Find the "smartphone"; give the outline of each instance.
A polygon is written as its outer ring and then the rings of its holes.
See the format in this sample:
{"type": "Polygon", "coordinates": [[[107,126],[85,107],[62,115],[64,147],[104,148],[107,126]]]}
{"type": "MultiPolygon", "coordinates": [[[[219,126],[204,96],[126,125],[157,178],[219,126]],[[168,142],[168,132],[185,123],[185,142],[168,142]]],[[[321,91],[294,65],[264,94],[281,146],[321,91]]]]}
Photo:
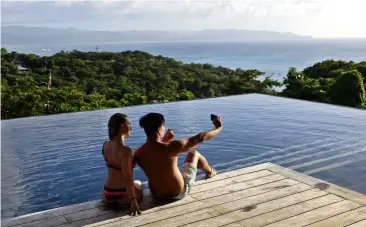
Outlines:
{"type": "Polygon", "coordinates": [[[214,114],[211,114],[211,121],[216,121],[218,118],[218,116],[214,114]]]}

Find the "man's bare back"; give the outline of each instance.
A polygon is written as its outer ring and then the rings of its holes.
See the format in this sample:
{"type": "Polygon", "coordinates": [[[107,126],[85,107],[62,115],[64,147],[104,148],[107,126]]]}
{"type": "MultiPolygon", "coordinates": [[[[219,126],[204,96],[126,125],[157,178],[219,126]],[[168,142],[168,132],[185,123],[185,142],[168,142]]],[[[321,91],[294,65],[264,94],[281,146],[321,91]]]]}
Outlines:
{"type": "Polygon", "coordinates": [[[176,196],[180,192],[184,185],[184,181],[177,164],[178,156],[169,150],[168,144],[164,143],[152,143],[154,144],[145,143],[136,151],[135,156],[138,157],[138,164],[146,174],[148,178],[149,187],[152,192],[157,196],[176,196]]]}
{"type": "Polygon", "coordinates": [[[197,171],[197,167],[201,169],[206,173],[206,177],[213,177],[216,173],[209,165],[204,157],[196,151],[192,149],[199,144],[216,136],[222,129],[222,125],[220,117],[215,118],[213,121],[215,128],[209,131],[200,133],[187,139],[175,140],[171,141],[173,137],[173,132],[169,129],[166,135],[164,135],[165,129],[165,121],[163,115],[155,113],[151,113],[140,119],[140,126],[144,128],[147,138],[146,142],[139,148],[135,152],[135,157],[138,164],[147,176],[150,189],[155,196],[161,198],[170,198],[181,199],[190,191],[190,184],[194,181],[197,171]],[[178,155],[188,151],[182,171],[178,167],[178,155]]]}

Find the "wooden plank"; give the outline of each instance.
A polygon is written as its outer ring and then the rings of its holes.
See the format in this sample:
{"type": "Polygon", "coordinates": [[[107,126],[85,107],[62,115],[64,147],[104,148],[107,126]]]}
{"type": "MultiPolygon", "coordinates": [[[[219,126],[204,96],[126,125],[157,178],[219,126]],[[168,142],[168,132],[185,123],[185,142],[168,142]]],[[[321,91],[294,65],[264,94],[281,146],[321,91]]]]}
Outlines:
{"type": "MultiPolygon", "coordinates": [[[[181,205],[194,201],[196,200],[191,197],[187,197],[183,200],[172,203],[168,205],[162,206],[160,207],[155,207],[157,204],[154,204],[149,197],[150,193],[149,191],[144,191],[144,196],[147,196],[146,197],[143,202],[140,206],[144,214],[157,211],[159,210],[171,208],[171,207],[181,205]],[[156,209],[150,209],[153,207],[156,209]],[[145,201],[148,200],[148,202],[145,201]]],[[[92,218],[96,216],[100,216],[105,215],[112,212],[111,210],[107,211],[100,210],[99,208],[95,208],[93,209],[77,212],[75,212],[71,214],[67,214],[65,215],[67,219],[71,222],[73,222],[86,219],[85,224],[89,222],[87,219],[92,218]]],[[[241,175],[233,179],[236,179],[234,180],[249,179],[259,177],[263,175],[274,174],[268,171],[262,171],[261,173],[255,172],[257,173],[241,175]]],[[[207,187],[209,188],[214,186],[215,182],[212,182],[207,185],[200,185],[198,190],[205,190],[203,189],[207,187]]],[[[126,215],[128,214],[128,210],[126,208],[125,212],[120,212],[120,216],[126,215]]],[[[128,215],[125,219],[129,218],[129,216],[128,215]]]]}
{"type": "Polygon", "coordinates": [[[230,224],[223,226],[225,227],[244,227],[238,223],[232,223],[230,224]]]}
{"type": "Polygon", "coordinates": [[[219,173],[214,177],[209,179],[204,179],[205,176],[201,176],[196,178],[195,186],[196,185],[198,185],[212,182],[225,179],[231,178],[237,176],[242,175],[267,169],[269,163],[264,163],[262,164],[256,165],[244,168],[241,168],[219,173]]]}
{"type": "Polygon", "coordinates": [[[175,217],[183,215],[183,214],[207,208],[207,206],[203,203],[199,201],[187,204],[178,207],[174,207],[170,209],[166,209],[158,211],[152,213],[144,214],[140,216],[126,219],[123,217],[102,222],[94,224],[95,225],[87,225],[90,226],[101,226],[105,227],[118,226],[135,226],[147,224],[165,219],[173,217],[175,217]]]}
{"type": "Polygon", "coordinates": [[[264,194],[269,192],[273,192],[285,185],[286,185],[287,188],[292,188],[289,190],[296,189],[302,190],[306,190],[310,189],[310,187],[306,185],[302,184],[299,184],[295,181],[289,179],[285,179],[285,180],[268,184],[263,185],[231,193],[203,200],[199,200],[205,203],[213,206],[215,205],[222,204],[234,201],[241,199],[243,199],[261,194],[264,194]]]}
{"type": "Polygon", "coordinates": [[[57,227],[80,227],[89,224],[91,224],[107,220],[115,218],[120,217],[121,214],[117,212],[113,212],[107,214],[93,217],[86,219],[75,221],[71,223],[61,225],[57,225],[57,227]]]}
{"type": "Polygon", "coordinates": [[[240,222],[243,226],[250,227],[257,227],[266,225],[303,213],[310,211],[314,209],[344,200],[342,198],[331,194],[329,194],[324,196],[305,201],[300,203],[296,204],[269,212],[261,215],[246,219],[240,222]]]}
{"type": "Polygon", "coordinates": [[[7,220],[3,222],[2,221],[2,226],[6,226],[8,227],[23,224],[34,222],[39,220],[48,219],[54,217],[61,216],[65,214],[76,212],[83,210],[93,209],[94,208],[102,205],[101,201],[100,200],[98,201],[92,201],[73,205],[57,208],[52,209],[44,211],[33,213],[21,216],[7,220]]]}
{"type": "Polygon", "coordinates": [[[118,226],[122,224],[129,226],[141,225],[146,224],[168,218],[179,216],[183,214],[188,213],[207,208],[220,204],[247,197],[256,195],[261,193],[266,194],[262,192],[268,190],[266,191],[275,192],[280,196],[287,193],[294,193],[298,191],[302,191],[310,189],[309,185],[301,184],[295,185],[290,187],[274,191],[275,189],[268,187],[264,187],[267,185],[263,185],[258,187],[250,188],[250,189],[223,195],[208,199],[190,203],[168,209],[161,210],[151,213],[140,215],[142,216],[132,218],[127,220],[123,217],[102,222],[89,226],[98,226],[102,225],[106,227],[107,226],[118,226]],[[262,188],[262,190],[258,190],[258,188],[262,188]]]}
{"type": "MultiPolygon", "coordinates": [[[[33,227],[38,226],[42,227],[47,226],[55,226],[64,224],[68,223],[65,217],[61,216],[57,216],[59,217],[54,217],[40,220],[32,222],[24,223],[15,226],[20,227],[33,227]]],[[[2,224],[1,226],[3,226],[2,224]]]]}
{"type": "Polygon", "coordinates": [[[218,174],[215,178],[196,182],[193,186],[190,195],[182,200],[170,203],[156,201],[151,198],[149,190],[144,190],[145,199],[140,205],[144,215],[133,217],[128,215],[128,208],[117,211],[104,206],[100,200],[58,208],[22,216],[2,222],[2,226],[57,226],[61,227],[92,226],[134,226],[138,225],[159,226],[175,226],[182,225],[205,226],[220,226],[225,225],[234,227],[245,226],[260,226],[267,225],[271,226],[280,223],[281,227],[289,222],[289,226],[303,225],[320,226],[334,226],[334,222],[342,226],[347,225],[355,227],[366,226],[366,207],[362,206],[366,201],[366,196],[312,177],[269,163],[263,164],[218,174]],[[341,198],[349,199],[352,201],[346,201],[341,198]]]}
{"type": "Polygon", "coordinates": [[[346,226],[357,222],[366,219],[366,208],[365,206],[360,208],[332,217],[308,226],[311,227],[327,227],[342,226],[346,226]]]}
{"type": "MultiPolygon", "coordinates": [[[[109,210],[102,210],[98,208],[94,208],[94,209],[87,210],[73,213],[64,215],[69,222],[74,222],[74,221],[86,219],[91,218],[97,216],[105,215],[111,213],[113,213],[113,211],[109,210]]],[[[121,213],[120,211],[120,215],[124,215],[128,214],[128,213],[127,209],[124,209],[121,213]]]]}
{"type": "MultiPolygon", "coordinates": [[[[96,210],[96,215],[93,216],[92,213],[85,214],[84,212],[75,213],[73,214],[65,215],[70,223],[59,227],[76,227],[88,225],[93,224],[99,222],[106,222],[111,221],[111,219],[119,218],[125,220],[134,217],[128,215],[129,209],[128,208],[118,211],[114,211],[112,210],[108,213],[104,213],[102,212],[98,214],[96,210]]],[[[196,200],[188,196],[181,200],[177,201],[166,204],[167,203],[157,203],[150,200],[148,203],[146,199],[140,204],[140,208],[144,214],[146,214],[165,209],[169,209],[169,208],[192,202],[196,200]]]]}
{"type": "MultiPolygon", "coordinates": [[[[130,208],[126,208],[119,211],[115,211],[111,210],[104,211],[99,208],[96,208],[92,211],[83,211],[65,215],[65,216],[69,222],[76,222],[81,223],[84,225],[95,223],[88,219],[95,219],[99,216],[105,216],[106,219],[99,221],[108,221],[108,219],[116,218],[118,217],[124,219],[128,219],[133,217],[128,215],[129,209],[130,208]],[[112,216],[109,218],[106,217],[112,216]]],[[[143,214],[147,214],[161,210],[167,209],[196,201],[196,200],[189,196],[187,196],[182,200],[176,201],[168,203],[169,202],[162,202],[154,201],[151,197],[145,198],[140,204],[140,208],[143,214]]]]}
{"type": "Polygon", "coordinates": [[[348,226],[346,227],[366,227],[366,220],[361,221],[348,226]]]}
{"type": "Polygon", "coordinates": [[[278,174],[285,176],[298,181],[329,192],[334,194],[361,204],[366,206],[366,195],[338,186],[322,180],[291,170],[271,163],[267,163],[267,169],[278,174]]]}
{"type": "MultiPolygon", "coordinates": [[[[257,195],[252,197],[241,199],[237,199],[233,201],[218,205],[214,206],[213,208],[223,214],[231,212],[239,209],[243,209],[245,207],[250,206],[268,201],[294,194],[311,189],[311,187],[307,185],[303,184],[298,184],[296,185],[276,190],[271,191],[257,195]]],[[[206,203],[206,204],[211,202],[209,201],[204,203],[206,203]]]]}
{"type": "MultiPolygon", "coordinates": [[[[227,201],[245,196],[249,196],[280,188],[291,186],[297,184],[297,181],[287,179],[287,180],[278,181],[272,184],[262,185],[262,187],[256,187],[251,190],[243,192],[239,192],[230,197],[227,201]]],[[[193,198],[188,196],[182,200],[178,201],[158,207],[156,207],[157,205],[151,202],[146,202],[146,197],[144,201],[140,206],[143,214],[147,214],[153,212],[170,208],[176,206],[178,206],[189,203],[196,200],[193,198]]],[[[90,210],[78,212],[71,214],[65,215],[70,222],[74,222],[85,219],[85,225],[89,224],[88,218],[92,218],[96,216],[105,215],[107,212],[101,211],[97,208],[93,209],[95,210],[90,210]]],[[[129,214],[127,209],[124,213],[120,213],[121,221],[130,218],[130,216],[121,217],[121,216],[129,214]]],[[[217,195],[214,188],[211,192],[217,195]]],[[[257,181],[256,179],[252,181],[257,181]]],[[[110,219],[106,221],[111,221],[110,219]]]]}
{"type": "Polygon", "coordinates": [[[361,206],[360,204],[350,201],[344,200],[339,202],[307,212],[294,217],[289,218],[269,225],[266,225],[266,227],[277,227],[290,226],[294,227],[299,226],[303,226],[311,224],[341,213],[354,209],[361,206]]]}
{"type": "MultiPolygon", "coordinates": [[[[298,203],[315,198],[321,197],[327,194],[330,195],[323,191],[316,189],[312,189],[307,191],[294,194],[277,199],[270,201],[262,203],[263,200],[262,197],[256,196],[256,198],[252,199],[253,197],[248,198],[246,201],[241,202],[241,206],[240,210],[236,210],[232,212],[213,218],[205,220],[198,222],[192,223],[187,226],[222,226],[231,223],[237,222],[241,224],[241,220],[262,214],[275,210],[298,203]]],[[[342,199],[333,195],[329,198],[323,199],[323,203],[325,204],[336,201],[342,199]]],[[[217,210],[215,207],[213,209],[217,210]]]]}
{"type": "MultiPolygon", "coordinates": [[[[7,226],[9,227],[22,224],[31,223],[37,221],[54,217],[61,217],[61,216],[75,213],[79,213],[82,217],[84,213],[88,214],[103,215],[107,212],[98,213],[99,208],[108,209],[104,203],[100,200],[95,200],[88,202],[77,204],[56,208],[44,211],[33,213],[21,216],[7,220],[2,222],[2,226],[7,226]]],[[[144,197],[148,198],[151,194],[148,188],[143,190],[144,197]]],[[[111,209],[110,212],[114,212],[111,209]]]]}
{"type": "MultiPolygon", "coordinates": [[[[300,183],[296,181],[291,179],[285,179],[278,181],[250,188],[246,188],[242,190],[230,193],[231,194],[225,194],[224,193],[225,197],[221,196],[216,196],[220,198],[225,198],[225,202],[229,202],[239,198],[244,198],[255,195],[275,190],[286,187],[289,187],[300,183]]],[[[194,198],[196,198],[194,194],[190,195],[194,198]]],[[[209,199],[205,199],[202,201],[209,201],[209,199]]],[[[220,189],[215,189],[218,190],[220,189]]]]}
{"type": "Polygon", "coordinates": [[[192,222],[200,221],[201,220],[210,218],[215,217],[220,215],[220,213],[210,208],[209,208],[201,210],[190,213],[184,214],[180,216],[163,220],[151,223],[143,226],[148,227],[152,227],[169,226],[167,227],[174,226],[178,226],[186,224],[192,222]]]}
{"type": "Polygon", "coordinates": [[[285,177],[281,175],[275,174],[274,174],[250,181],[241,182],[241,183],[232,184],[220,187],[207,191],[205,191],[197,193],[191,193],[190,195],[196,199],[201,200],[220,195],[234,192],[248,188],[257,186],[285,179],[285,177]]]}
{"type": "MultiPolygon", "coordinates": [[[[28,223],[34,222],[40,220],[47,219],[68,214],[77,213],[81,215],[80,217],[84,218],[88,216],[88,214],[93,215],[104,215],[109,212],[102,211],[104,212],[99,213],[98,207],[102,206],[103,208],[104,204],[100,200],[97,200],[84,203],[67,206],[39,212],[25,215],[3,221],[2,224],[4,226],[11,226],[28,223]],[[85,214],[84,216],[83,211],[85,214]]],[[[266,168],[266,164],[263,164],[255,166],[227,172],[218,175],[213,178],[196,182],[197,185],[202,184],[208,183],[222,179],[228,178],[229,177],[233,177],[258,171],[262,170],[266,168]]],[[[144,196],[146,197],[150,195],[150,191],[148,190],[144,190],[144,196]]],[[[78,220],[81,218],[72,217],[71,220],[78,220]]]]}
{"type": "Polygon", "coordinates": [[[225,179],[208,183],[199,185],[193,185],[191,189],[191,193],[196,193],[209,190],[214,189],[221,186],[226,186],[232,184],[236,184],[236,183],[250,180],[254,179],[271,175],[273,175],[273,173],[267,170],[262,170],[257,172],[241,175],[227,179],[225,179]]]}
{"type": "MultiPolygon", "coordinates": [[[[95,209],[76,212],[71,214],[67,214],[66,217],[70,222],[73,222],[107,214],[113,211],[102,211],[97,208],[93,208],[95,209]]],[[[159,207],[155,207],[155,209],[150,209],[157,204],[152,203],[150,198],[149,202],[144,201],[141,207],[144,214],[170,208],[174,206],[185,204],[196,200],[191,197],[186,197],[184,200],[175,202],[168,205],[163,206],[159,207]]],[[[246,174],[231,178],[231,181],[235,181],[251,179],[256,178],[263,176],[274,175],[269,171],[265,170],[250,174],[246,174]]],[[[216,184],[221,181],[212,182],[205,184],[199,185],[197,190],[200,191],[204,190],[208,188],[216,187],[216,184]]],[[[120,216],[127,215],[129,210],[125,210],[125,212],[120,214],[120,216]]],[[[218,195],[221,193],[218,193],[213,190],[212,193],[218,195]]],[[[287,186],[295,183],[293,182],[288,182],[287,186]]],[[[128,216],[123,219],[127,219],[130,217],[128,216]]],[[[86,224],[90,221],[86,220],[86,224]]],[[[194,191],[194,189],[191,190],[194,191]]]]}

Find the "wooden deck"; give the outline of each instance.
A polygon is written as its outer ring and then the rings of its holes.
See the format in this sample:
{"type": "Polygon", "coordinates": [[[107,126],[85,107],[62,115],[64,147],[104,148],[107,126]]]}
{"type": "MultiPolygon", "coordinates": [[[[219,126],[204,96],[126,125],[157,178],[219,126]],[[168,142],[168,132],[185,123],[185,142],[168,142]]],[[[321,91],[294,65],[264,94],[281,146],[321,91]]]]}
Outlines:
{"type": "Polygon", "coordinates": [[[89,226],[100,226],[104,227],[121,226],[222,226],[230,227],[256,226],[276,227],[290,226],[333,227],[337,226],[366,227],[366,196],[361,194],[309,176],[269,163],[263,164],[218,174],[215,178],[197,181],[193,187],[189,196],[180,201],[167,204],[158,203],[151,198],[148,189],[144,191],[145,198],[141,205],[143,212],[142,216],[132,217],[127,215],[128,209],[114,210],[106,207],[99,201],[94,201],[27,215],[4,221],[1,226],[58,226],[62,227],[89,226]]]}

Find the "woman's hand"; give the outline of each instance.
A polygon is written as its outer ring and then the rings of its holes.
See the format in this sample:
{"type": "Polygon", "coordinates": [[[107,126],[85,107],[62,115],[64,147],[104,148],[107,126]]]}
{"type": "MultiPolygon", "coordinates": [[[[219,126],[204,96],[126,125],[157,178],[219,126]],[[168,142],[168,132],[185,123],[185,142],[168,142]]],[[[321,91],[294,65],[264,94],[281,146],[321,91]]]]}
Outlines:
{"type": "Polygon", "coordinates": [[[122,153],[122,170],[128,193],[129,198],[133,198],[130,200],[131,206],[130,214],[134,216],[136,216],[136,214],[141,214],[141,211],[139,210],[139,206],[136,199],[134,182],[133,178],[132,159],[133,152],[131,148],[129,147],[125,147],[122,153]]]}
{"type": "Polygon", "coordinates": [[[136,199],[132,199],[131,202],[130,215],[137,216],[135,215],[140,215],[141,213],[140,208],[139,210],[139,206],[136,199]]]}

